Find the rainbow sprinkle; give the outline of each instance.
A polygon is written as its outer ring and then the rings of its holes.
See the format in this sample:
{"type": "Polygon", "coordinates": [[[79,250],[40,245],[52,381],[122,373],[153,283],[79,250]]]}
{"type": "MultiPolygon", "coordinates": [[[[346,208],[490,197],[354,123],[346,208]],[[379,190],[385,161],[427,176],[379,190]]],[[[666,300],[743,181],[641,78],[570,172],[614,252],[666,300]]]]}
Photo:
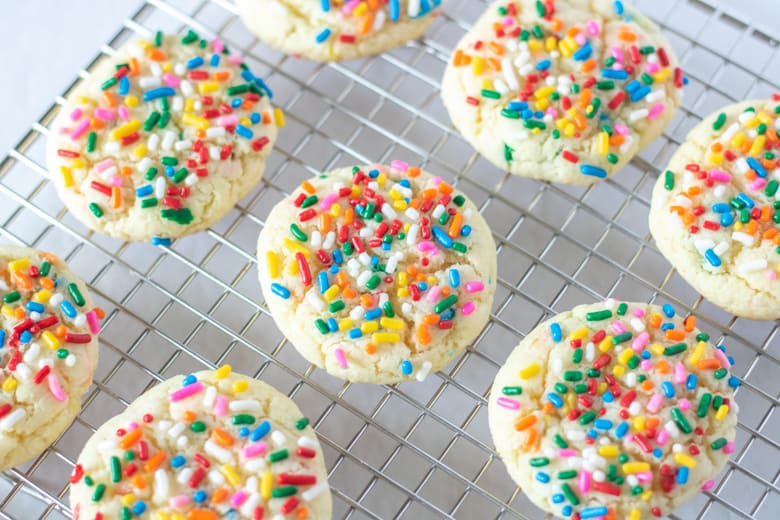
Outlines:
{"type": "MultiPolygon", "coordinates": [[[[206,41],[190,30],[180,41],[157,32],[152,42],[141,41],[131,47],[129,60],[115,65],[115,72],[101,83],[100,91],[81,98],[70,114],[69,125],[59,130],[70,137],[72,146],[58,150],[60,181],[63,187],[83,194],[89,200],[88,207],[95,219],[120,218],[134,205],[157,213],[162,220],[186,226],[196,219],[186,202],[197,183],[208,176],[212,167],[235,168],[235,152],[261,152],[271,141],[267,127],[271,125],[284,126],[284,118],[280,109],[271,109],[266,99],[272,95],[264,81],[251,73],[240,57],[231,53],[220,40],[206,41]],[[190,56],[186,62],[177,62],[164,50],[165,45],[190,56]]],[[[170,238],[154,236],[153,243],[168,245],[170,238]]]]}
{"type": "Polygon", "coordinates": [[[534,360],[515,373],[516,365],[499,373],[491,401],[491,414],[499,415],[506,426],[514,429],[511,438],[512,460],[531,469],[533,479],[549,488],[549,497],[543,499],[547,509],[559,516],[577,518],[642,518],[669,514],[662,508],[688,485],[708,489],[714,484],[708,475],[693,477],[690,471],[703,456],[709,466],[711,457],[701,451],[734,452],[734,442],[712,431],[728,417],[735,425],[736,405],[731,398],[740,381],[728,373],[733,361],[722,347],[713,348],[707,344],[710,336],[697,330],[695,316],[678,317],[672,305],[657,307],[610,300],[601,305],[592,305],[552,320],[532,333],[535,338],[534,348],[549,349],[549,360],[545,371],[534,360]],[[643,504],[616,511],[617,497],[643,504]]]}
{"type": "MultiPolygon", "coordinates": [[[[468,70],[473,78],[481,78],[481,85],[463,101],[468,105],[496,111],[514,131],[512,142],[523,142],[539,135],[549,136],[558,143],[555,160],[577,165],[582,176],[604,179],[626,155],[637,146],[643,128],[669,110],[670,97],[678,97],[684,81],[681,70],[673,65],[665,48],[643,43],[648,39],[618,1],[610,24],[624,21],[614,38],[618,43],[608,49],[600,49],[603,33],[608,29],[603,21],[595,19],[569,26],[556,16],[556,2],[537,2],[534,14],[522,12],[518,2],[503,3],[494,13],[493,36],[490,40],[472,41],[455,50],[451,66],[468,70]],[[535,21],[524,24],[532,15],[535,21]],[[593,147],[583,140],[594,141],[593,147]]],[[[504,142],[504,159],[508,164],[514,160],[513,143],[504,142]]]]}
{"type": "Polygon", "coordinates": [[[252,380],[230,376],[231,368],[226,365],[214,372],[215,383],[206,382],[193,375],[185,376],[180,388],[168,394],[169,408],[157,416],[146,413],[117,430],[114,438],[100,444],[100,457],[108,468],[91,472],[80,463],[76,465],[70,479],[71,485],[78,490],[77,496],[91,498],[90,503],[74,503],[74,518],[84,520],[147,518],[171,520],[210,520],[240,518],[264,519],[309,518],[309,504],[329,489],[323,477],[319,444],[308,425],[308,419],[301,418],[280,428],[267,419],[264,402],[240,395],[251,388],[252,380]],[[96,510],[88,519],[82,513],[96,510]],[[120,516],[111,516],[110,511],[118,511],[120,516]]]}

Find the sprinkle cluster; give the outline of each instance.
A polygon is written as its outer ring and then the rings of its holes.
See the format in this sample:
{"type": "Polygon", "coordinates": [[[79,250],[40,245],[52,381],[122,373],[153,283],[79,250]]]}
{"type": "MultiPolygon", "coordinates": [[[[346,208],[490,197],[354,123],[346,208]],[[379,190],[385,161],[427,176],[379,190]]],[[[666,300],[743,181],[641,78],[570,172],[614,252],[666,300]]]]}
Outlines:
{"type": "Polygon", "coordinates": [[[615,512],[616,497],[644,502],[656,518],[669,513],[657,506],[686,486],[703,484],[702,489],[712,488],[714,480],[687,479],[701,458],[709,465],[709,456],[702,451],[733,452],[735,443],[719,436],[717,424],[737,412],[730,396],[740,381],[728,373],[733,361],[721,347],[713,349],[707,345],[709,337],[695,329],[695,317],[675,318],[675,310],[669,303],[660,308],[608,301],[604,306],[592,306],[583,327],[574,318],[550,323],[541,340],[562,356],[551,355],[550,365],[543,370],[537,363],[527,364],[515,376],[518,386],[504,386],[496,400],[500,412],[514,415],[514,429],[525,434],[520,464],[527,464],[537,482],[548,487],[552,511],[567,518],[624,518],[638,520],[643,516],[638,505],[624,512],[615,512]],[[536,391],[545,372],[545,394],[540,395],[538,405],[522,396],[536,391]],[[563,467],[561,471],[550,471],[550,467],[563,467]]]}
{"type": "MultiPolygon", "coordinates": [[[[556,16],[556,1],[536,1],[536,21],[526,25],[521,20],[528,17],[517,2],[509,2],[498,8],[492,28],[493,34],[491,40],[479,40],[455,51],[452,66],[468,67],[473,77],[482,79],[482,89],[463,100],[470,105],[497,105],[502,118],[516,122],[516,139],[520,142],[543,132],[560,141],[560,159],[578,165],[582,175],[604,178],[608,175],[605,164],[615,165],[639,138],[637,128],[660,117],[667,109],[667,95],[683,86],[684,78],[678,66],[673,68],[666,50],[643,42],[647,37],[630,24],[631,18],[619,0],[614,3],[617,17],[626,21],[617,34],[615,45],[601,52],[598,47],[606,29],[602,20],[594,19],[569,26],[556,16]],[[588,157],[579,157],[575,149],[588,150],[588,157]],[[595,139],[595,147],[581,143],[586,139],[595,139]],[[627,121],[620,120],[626,113],[627,121]]],[[[504,142],[504,158],[510,164],[513,159],[513,147],[504,142]]]]}
{"type": "MultiPolygon", "coordinates": [[[[301,432],[294,440],[265,418],[261,402],[240,396],[250,388],[247,379],[236,379],[232,384],[230,397],[218,388],[219,382],[231,373],[230,365],[226,365],[214,372],[218,384],[210,384],[190,375],[185,378],[181,387],[169,393],[171,416],[156,417],[149,413],[116,431],[116,438],[100,445],[101,455],[110,468],[100,476],[89,475],[81,464],[77,464],[70,479],[72,485],[90,487],[91,501],[99,510],[104,503],[106,512],[115,509],[119,501],[122,519],[151,518],[166,520],[210,520],[234,518],[272,519],[309,517],[308,503],[329,489],[327,482],[318,476],[314,463],[319,445],[316,439],[303,433],[309,419],[301,418],[284,429],[301,432]],[[180,451],[161,449],[161,445],[176,446],[180,451]]],[[[83,520],[108,520],[109,516],[97,511],[94,516],[83,520]]],[[[76,504],[76,519],[85,505],[76,504]]]]}
{"type": "MultiPolygon", "coordinates": [[[[353,21],[353,31],[334,34],[330,27],[324,27],[315,37],[316,44],[322,44],[331,38],[337,38],[338,42],[345,44],[355,44],[358,39],[379,31],[388,23],[397,23],[404,19],[403,8],[401,0],[320,0],[320,8],[323,13],[337,12],[339,18],[353,21]]],[[[431,15],[440,4],[442,0],[409,0],[406,9],[406,18],[411,19],[418,19],[431,15]]]]}
{"type": "MultiPolygon", "coordinates": [[[[354,166],[350,183],[305,182],[286,203],[298,208],[297,221],[290,224],[290,236],[284,240],[285,251],[267,250],[265,259],[273,293],[284,300],[294,298],[289,288],[279,283],[286,273],[297,276],[303,291],[293,290],[322,315],[312,324],[323,336],[334,335],[344,341],[330,352],[341,369],[349,368],[350,356],[382,354],[382,346],[388,348],[405,341],[412,351],[426,350],[436,345],[436,331],[450,330],[459,318],[474,313],[477,303],[471,299],[481,293],[493,280],[461,279],[461,271],[456,265],[447,269],[445,277],[435,276],[436,271],[447,258],[457,260],[469,251],[471,208],[463,208],[466,199],[440,178],[421,173],[420,169],[396,160],[391,163],[390,172],[382,166],[365,170],[354,166]],[[421,320],[416,319],[413,310],[426,310],[421,320]],[[414,331],[407,331],[410,322],[417,322],[414,331]]],[[[413,376],[423,380],[432,368],[428,360],[416,367],[412,359],[405,359],[397,369],[402,378],[413,376]]]]}
{"type": "MultiPolygon", "coordinates": [[[[90,193],[89,209],[97,220],[109,212],[120,214],[135,203],[149,211],[156,211],[162,219],[185,226],[195,218],[187,204],[193,186],[202,178],[207,177],[212,165],[232,161],[237,150],[260,152],[271,141],[261,127],[268,125],[284,126],[284,118],[280,109],[257,111],[263,97],[272,95],[264,81],[251,73],[240,57],[230,52],[219,39],[209,43],[191,30],[178,42],[157,32],[152,42],[142,41],[131,47],[131,56],[127,62],[116,64],[113,74],[105,78],[98,93],[83,98],[70,114],[71,125],[60,130],[69,135],[72,145],[58,150],[61,180],[65,188],[90,193]],[[96,180],[81,184],[75,170],[90,169],[96,180]],[[185,63],[175,61],[181,47],[192,57],[185,63]]],[[[153,243],[170,244],[170,238],[156,237],[153,243]]]]}
{"type": "Polygon", "coordinates": [[[723,270],[723,257],[737,241],[739,248],[757,248],[769,243],[777,254],[772,261],[761,258],[741,262],[735,266],[736,274],[763,272],[768,280],[777,281],[780,270],[780,200],[778,193],[780,174],[780,158],[777,152],[780,147],[777,131],[780,127],[780,96],[775,96],[773,103],[767,103],[765,107],[748,107],[734,119],[722,111],[711,124],[715,139],[706,151],[703,163],[688,163],[683,171],[666,171],[664,175],[664,188],[677,194],[669,210],[679,216],[681,224],[687,228],[695,246],[710,269],[723,270]]]}
{"type": "Polygon", "coordinates": [[[9,260],[3,258],[0,270],[0,286],[3,302],[1,309],[3,326],[0,330],[0,344],[3,366],[1,387],[3,392],[0,407],[0,431],[9,431],[29,414],[25,408],[13,406],[15,393],[20,385],[43,385],[57,402],[65,404],[70,397],[62,386],[61,374],[76,365],[79,349],[92,342],[100,329],[99,320],[103,318],[103,310],[99,308],[85,308],[86,300],[75,281],[66,279],[57,269],[59,259],[47,253],[37,253],[9,260]]]}

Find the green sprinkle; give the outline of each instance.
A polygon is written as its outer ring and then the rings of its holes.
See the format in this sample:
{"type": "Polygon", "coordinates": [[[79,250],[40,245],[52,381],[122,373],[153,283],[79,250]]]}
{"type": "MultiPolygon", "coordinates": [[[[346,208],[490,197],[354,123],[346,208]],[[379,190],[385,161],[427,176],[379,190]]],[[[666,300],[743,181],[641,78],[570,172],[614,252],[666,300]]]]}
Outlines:
{"type": "Polygon", "coordinates": [[[556,433],[554,437],[554,441],[557,446],[563,449],[565,449],[569,447],[568,443],[560,436],[561,435],[556,433]]]}
{"type": "Polygon", "coordinates": [[[709,393],[704,393],[701,397],[698,405],[697,412],[697,416],[701,418],[705,417],[707,413],[707,410],[712,399],[712,395],[709,393]]]}
{"type": "Polygon", "coordinates": [[[578,475],[576,470],[566,470],[564,471],[560,471],[558,474],[558,479],[562,480],[574,478],[578,475]]]}
{"type": "Polygon", "coordinates": [[[693,431],[693,429],[681,410],[676,407],[672,409],[671,414],[674,421],[677,425],[684,433],[689,434],[693,431]]]}
{"type": "Polygon", "coordinates": [[[189,173],[187,169],[185,168],[181,168],[173,175],[172,180],[174,183],[178,183],[182,181],[186,178],[189,173]]]}
{"type": "Polygon", "coordinates": [[[727,440],[722,437],[717,439],[711,443],[711,448],[715,450],[718,450],[722,448],[727,444],[727,440]]]}
{"type": "Polygon", "coordinates": [[[686,342],[673,345],[669,346],[664,349],[664,356],[671,356],[679,354],[685,351],[687,348],[686,342]]]}
{"type": "Polygon", "coordinates": [[[298,430],[302,430],[306,428],[309,424],[309,419],[305,417],[301,417],[303,418],[298,419],[295,424],[295,428],[298,430]]]}
{"type": "Polygon", "coordinates": [[[315,326],[319,331],[320,333],[324,335],[328,333],[329,331],[328,327],[322,319],[319,319],[315,320],[315,326]]]}
{"type": "Polygon", "coordinates": [[[287,459],[289,455],[287,449],[283,449],[278,451],[270,453],[268,456],[269,461],[272,463],[278,462],[282,460],[287,459]]]}
{"type": "Polygon", "coordinates": [[[375,274],[366,282],[366,286],[369,290],[373,290],[377,288],[381,282],[381,278],[379,275],[375,274]]]}
{"type": "Polygon", "coordinates": [[[451,294],[451,295],[437,303],[434,308],[434,313],[440,314],[452,306],[457,302],[457,297],[455,294],[451,294]]]}
{"type": "Polygon", "coordinates": [[[97,135],[95,132],[90,132],[88,135],[86,149],[86,153],[90,153],[94,151],[96,147],[97,135]]]}
{"type": "Polygon", "coordinates": [[[718,131],[723,127],[727,119],[725,112],[721,112],[717,117],[714,123],[713,124],[713,130],[718,131]]]}
{"type": "Polygon", "coordinates": [[[95,203],[94,202],[89,204],[89,208],[93,215],[97,218],[98,218],[102,217],[103,213],[102,209],[95,203]]]}
{"type": "Polygon", "coordinates": [[[3,299],[6,304],[9,304],[18,301],[21,297],[20,293],[17,291],[13,291],[13,292],[6,294],[3,299]]]}
{"type": "Polygon", "coordinates": [[[101,85],[101,90],[105,91],[118,83],[118,79],[116,77],[112,77],[107,80],[101,85]]]}
{"type": "Polygon", "coordinates": [[[621,303],[618,307],[616,312],[619,316],[623,316],[626,314],[628,307],[629,306],[625,303],[621,303]]]}
{"type": "Polygon", "coordinates": [[[288,497],[294,495],[298,492],[298,487],[289,485],[291,486],[281,486],[276,488],[272,490],[272,497],[277,498],[281,498],[288,497]]]}
{"type": "Polygon", "coordinates": [[[481,91],[481,95],[488,98],[493,99],[499,99],[501,96],[499,92],[492,90],[486,89],[482,89],[481,91]]]}
{"type": "Polygon", "coordinates": [[[331,313],[335,313],[344,309],[345,307],[345,303],[341,300],[336,300],[338,301],[331,302],[329,305],[329,312],[331,313]]]}
{"type": "MultiPolygon", "coordinates": [[[[150,132],[154,127],[157,123],[160,117],[160,113],[157,111],[152,111],[144,122],[143,127],[145,131],[150,132]]],[[[168,157],[162,157],[162,164],[168,164],[164,161],[172,159],[176,161],[176,162],[172,164],[178,164],[178,160],[176,158],[168,157]]]]}
{"type": "Polygon", "coordinates": [[[99,502],[102,498],[106,488],[105,484],[100,483],[96,487],[93,493],[92,500],[95,502],[99,502]]]}
{"type": "Polygon", "coordinates": [[[611,310],[606,309],[600,311],[588,312],[586,315],[586,321],[600,321],[605,320],[611,318],[613,314],[611,310]]]}
{"type": "Polygon", "coordinates": [[[589,411],[582,415],[579,419],[580,424],[583,425],[589,424],[591,422],[596,418],[596,412],[592,410],[589,410],[589,411]]]}
{"type": "Polygon", "coordinates": [[[545,466],[549,464],[549,459],[546,457],[537,457],[529,460],[530,465],[533,467],[541,467],[545,466]]]}
{"type": "Polygon", "coordinates": [[[674,173],[670,170],[666,170],[665,175],[664,186],[667,191],[672,191],[674,188],[675,182],[674,177],[674,173]]]}
{"type": "Polygon", "coordinates": [[[580,501],[574,492],[571,488],[567,483],[562,483],[562,490],[564,494],[570,503],[574,506],[580,505],[580,501]]]}
{"type": "Polygon", "coordinates": [[[82,306],[85,304],[85,300],[80,291],[76,283],[71,283],[67,285],[68,291],[71,296],[73,300],[78,306],[82,306]]]}
{"type": "Polygon", "coordinates": [[[158,203],[158,199],[153,197],[149,197],[151,198],[146,198],[141,200],[140,203],[142,208],[145,208],[156,207],[158,203]]]}
{"type": "Polygon", "coordinates": [[[293,236],[298,240],[302,242],[307,242],[308,238],[307,234],[300,229],[297,224],[293,223],[290,226],[290,230],[293,236]]]}
{"type": "Polygon", "coordinates": [[[505,395],[521,395],[522,393],[522,388],[517,386],[506,386],[502,388],[502,393],[505,395]]]}
{"type": "Polygon", "coordinates": [[[239,414],[232,417],[232,425],[243,425],[254,424],[255,420],[254,416],[247,414],[239,414]]]}

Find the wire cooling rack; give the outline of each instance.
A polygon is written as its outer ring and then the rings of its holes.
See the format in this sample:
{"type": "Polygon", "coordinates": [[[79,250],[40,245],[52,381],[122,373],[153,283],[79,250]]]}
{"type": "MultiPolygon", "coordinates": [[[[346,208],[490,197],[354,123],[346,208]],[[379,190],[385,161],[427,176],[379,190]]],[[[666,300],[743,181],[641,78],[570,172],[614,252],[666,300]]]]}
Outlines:
{"type": "Polygon", "coordinates": [[[155,30],[178,31],[189,25],[206,36],[215,34],[247,56],[253,69],[267,78],[288,118],[261,184],[220,222],[204,233],[177,241],[169,248],[120,242],[86,230],[64,209],[47,177],[43,156],[48,127],[62,99],[57,101],[0,163],[0,240],[37,246],[58,253],[86,280],[107,314],[101,339],[100,364],[80,417],[52,447],[30,463],[4,473],[0,483],[0,518],[69,518],[66,481],[82,445],[94,429],[153,384],[170,376],[228,363],[287,392],[311,419],[323,444],[334,497],[334,518],[431,519],[546,518],[512,483],[493,449],[487,426],[486,399],[492,379],[507,354],[540,320],[576,305],[609,297],[673,304],[697,314],[701,328],[729,347],[738,362],[740,417],[736,452],[714,487],[677,512],[680,519],[775,519],[780,505],[780,412],[777,408],[780,347],[778,323],[736,319],[702,300],[669,266],[651,242],[646,223],[651,189],[659,171],[688,131],[702,116],[731,101],[766,96],[780,89],[780,50],[767,32],[723,12],[713,0],[642,0],[637,5],[663,26],[690,80],[683,108],[664,134],[612,180],[585,189],[556,186],[510,176],[484,161],[453,129],[439,99],[439,81],[452,47],[486,6],[481,0],[451,0],[423,39],[375,58],[326,66],[287,57],[262,45],[242,26],[231,3],[221,0],[148,0],[100,51],[109,54],[124,41],[155,30]],[[473,345],[442,372],[423,381],[390,387],[346,384],[307,364],[276,329],[260,294],[254,256],[256,238],[271,207],[305,178],[333,167],[397,159],[420,165],[454,183],[474,200],[492,227],[499,254],[499,281],[491,321],[473,345]]]}

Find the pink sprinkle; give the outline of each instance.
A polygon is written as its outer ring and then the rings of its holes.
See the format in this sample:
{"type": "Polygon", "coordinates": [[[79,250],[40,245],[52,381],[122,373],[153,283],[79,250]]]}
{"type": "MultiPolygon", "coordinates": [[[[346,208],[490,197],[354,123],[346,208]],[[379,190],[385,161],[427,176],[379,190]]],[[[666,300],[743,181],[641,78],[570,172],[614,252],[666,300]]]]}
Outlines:
{"type": "Polygon", "coordinates": [[[70,116],[71,120],[75,122],[76,121],[80,118],[83,113],[81,109],[77,107],[71,112],[70,116]]]}
{"type": "Polygon", "coordinates": [[[244,490],[240,490],[234,494],[231,498],[231,504],[235,507],[237,507],[244,503],[248,497],[248,495],[244,490]]]}
{"type": "Polygon", "coordinates": [[[591,475],[589,471],[584,470],[580,473],[578,483],[580,492],[584,494],[589,492],[590,487],[591,475]]]}
{"type": "Polygon", "coordinates": [[[198,381],[196,382],[181,388],[169,394],[169,400],[172,402],[176,402],[187,398],[191,396],[196,394],[204,389],[204,385],[198,381]]]}
{"type": "Polygon", "coordinates": [[[520,403],[516,400],[502,396],[497,399],[497,404],[505,408],[513,410],[518,410],[520,407],[520,403]]]}
{"type": "Polygon", "coordinates": [[[438,298],[441,292],[441,290],[439,286],[432,286],[426,295],[426,300],[430,303],[434,303],[438,298]]]}
{"type": "Polygon", "coordinates": [[[640,482],[649,482],[653,480],[653,473],[649,471],[644,471],[646,472],[639,472],[635,474],[635,475],[640,482]]]}
{"type": "Polygon", "coordinates": [[[654,120],[660,116],[664,112],[665,108],[665,104],[660,102],[651,108],[647,116],[650,121],[654,120]]]}
{"type": "Polygon", "coordinates": [[[654,73],[659,71],[661,66],[657,63],[648,63],[646,66],[646,72],[649,74],[654,74],[654,73]]]}
{"type": "Polygon", "coordinates": [[[221,116],[217,118],[216,123],[219,126],[225,127],[228,126],[234,126],[238,124],[238,120],[237,116],[233,115],[224,115],[226,116],[221,116]]]}
{"type": "Polygon", "coordinates": [[[54,373],[49,373],[47,378],[48,384],[49,389],[52,395],[57,401],[64,402],[68,397],[64,390],[63,390],[57,377],[54,373]]]}
{"type": "Polygon", "coordinates": [[[169,503],[170,507],[175,509],[178,508],[182,508],[188,505],[190,501],[189,496],[185,495],[180,495],[169,498],[169,503]]]}
{"type": "Polygon", "coordinates": [[[715,486],[715,481],[711,479],[711,480],[706,481],[702,486],[701,489],[704,491],[706,491],[710,489],[715,486]]]}
{"type": "Polygon", "coordinates": [[[755,191],[761,190],[766,184],[766,179],[759,177],[752,181],[749,185],[750,190],[755,191]]]}
{"type": "Polygon", "coordinates": [[[217,417],[223,417],[227,414],[228,410],[228,400],[226,396],[222,395],[218,395],[215,401],[214,406],[214,412],[217,417]]]}
{"type": "Polygon", "coordinates": [[[467,282],[464,286],[468,293],[473,293],[480,292],[484,290],[484,283],[480,281],[470,281],[472,282],[467,282]]]}
{"type": "Polygon", "coordinates": [[[405,172],[409,169],[408,163],[405,162],[400,160],[395,160],[391,161],[390,166],[395,169],[404,172],[405,172]]]}
{"type": "Polygon", "coordinates": [[[680,399],[678,404],[679,408],[683,411],[690,409],[690,401],[687,399],[680,399]]]}
{"type": "Polygon", "coordinates": [[[101,173],[107,169],[114,165],[114,163],[113,159],[109,158],[95,164],[94,169],[99,173],[101,173]]]}
{"type": "Polygon", "coordinates": [[[721,170],[712,169],[709,173],[710,178],[715,181],[725,183],[730,183],[732,178],[731,174],[721,170]]]}
{"type": "Polygon", "coordinates": [[[587,22],[587,28],[588,32],[591,36],[595,36],[599,35],[600,31],[600,27],[598,23],[594,20],[591,20],[587,22]]]}
{"type": "Polygon", "coordinates": [[[86,318],[90,331],[94,334],[98,334],[100,330],[100,323],[97,314],[94,310],[92,310],[86,313],[86,318]]]}
{"type": "Polygon", "coordinates": [[[93,114],[95,118],[102,120],[108,121],[113,120],[116,116],[115,110],[104,108],[99,107],[94,109],[93,114]]]}
{"type": "Polygon", "coordinates": [[[558,457],[565,458],[573,457],[577,456],[577,452],[575,449],[569,448],[565,448],[567,449],[559,449],[557,452],[558,457]]]}
{"type": "Polygon", "coordinates": [[[473,301],[469,301],[463,305],[461,309],[461,312],[465,315],[470,315],[474,311],[476,307],[473,301]]]}
{"type": "Polygon", "coordinates": [[[729,368],[731,365],[727,357],[724,352],[717,348],[715,349],[714,350],[714,354],[715,358],[719,360],[721,364],[721,366],[725,368],[729,368]]]}
{"type": "Polygon", "coordinates": [[[648,360],[642,360],[640,363],[640,368],[644,371],[649,371],[651,370],[653,365],[651,360],[647,359],[648,360]]]}
{"type": "Polygon", "coordinates": [[[631,346],[633,351],[637,352],[641,352],[648,343],[650,338],[649,333],[645,331],[638,335],[632,342],[631,346]]]}
{"type": "Polygon", "coordinates": [[[212,42],[212,46],[215,52],[217,53],[221,53],[224,49],[224,44],[219,38],[215,38],[212,42]]]}
{"type": "Polygon", "coordinates": [[[638,308],[634,310],[634,316],[640,318],[644,317],[645,313],[644,309],[638,308]]]}
{"type": "Polygon", "coordinates": [[[729,441],[724,447],[723,449],[724,453],[729,454],[733,453],[735,450],[735,444],[733,441],[729,441]]]}
{"type": "Polygon", "coordinates": [[[615,334],[621,334],[627,331],[623,323],[619,321],[615,321],[611,324],[611,328],[615,334]]]}
{"type": "Polygon", "coordinates": [[[249,458],[255,457],[261,455],[265,453],[267,449],[267,444],[262,441],[255,443],[248,446],[242,452],[244,457],[249,458]]]}
{"type": "Polygon", "coordinates": [[[90,121],[88,118],[85,118],[76,125],[73,129],[70,134],[71,140],[76,140],[80,137],[86,132],[89,127],[90,121]]]}
{"type": "Polygon", "coordinates": [[[323,199],[320,203],[320,209],[324,211],[329,211],[333,203],[335,203],[338,199],[338,193],[331,193],[326,196],[323,199]]]}
{"type": "Polygon", "coordinates": [[[646,404],[646,409],[652,413],[656,413],[660,408],[663,401],[663,395],[656,393],[649,399],[647,406],[646,404]]]}
{"type": "Polygon", "coordinates": [[[173,74],[169,73],[165,73],[163,76],[163,82],[167,85],[176,88],[180,85],[181,81],[180,78],[173,74]]]}
{"type": "Polygon", "coordinates": [[[674,366],[674,383],[681,384],[686,382],[687,372],[683,363],[679,362],[674,366]]]}
{"type": "Polygon", "coordinates": [[[339,347],[337,347],[334,351],[334,357],[335,357],[338,364],[339,364],[340,368],[344,369],[347,368],[347,362],[344,351],[339,347]]]}
{"type": "Polygon", "coordinates": [[[629,128],[624,125],[620,124],[616,124],[614,128],[616,132],[620,135],[625,136],[629,135],[629,128]]]}
{"type": "Polygon", "coordinates": [[[665,429],[658,432],[656,438],[656,443],[659,445],[663,445],[667,441],[669,437],[669,433],[665,429]]]}
{"type": "Polygon", "coordinates": [[[109,182],[113,186],[121,187],[123,184],[123,179],[121,176],[115,175],[116,176],[112,176],[109,182]]]}

